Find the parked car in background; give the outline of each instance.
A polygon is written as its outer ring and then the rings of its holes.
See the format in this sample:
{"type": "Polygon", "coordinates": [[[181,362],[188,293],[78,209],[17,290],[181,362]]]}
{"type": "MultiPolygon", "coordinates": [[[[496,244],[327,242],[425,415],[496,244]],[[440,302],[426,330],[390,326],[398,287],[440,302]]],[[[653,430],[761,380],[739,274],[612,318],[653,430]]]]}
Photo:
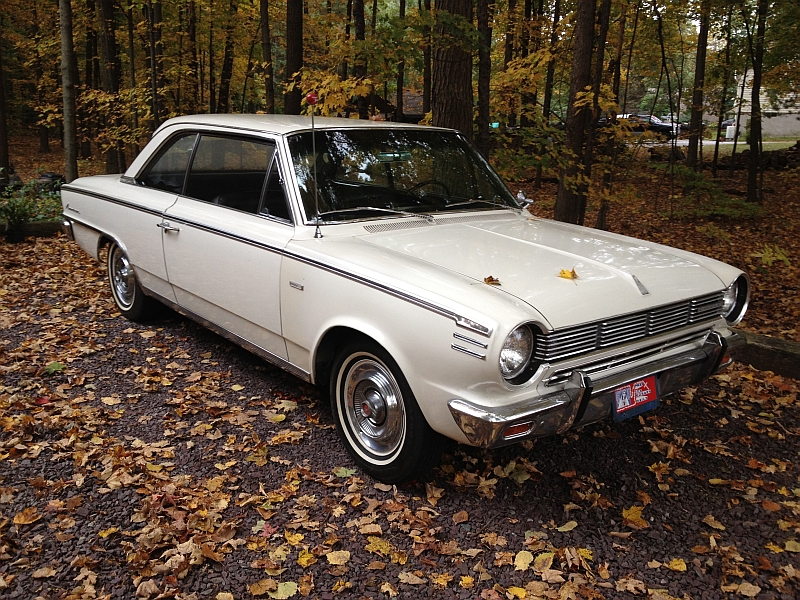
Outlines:
{"type": "Polygon", "coordinates": [[[623,114],[618,116],[618,120],[624,121],[630,128],[630,130],[636,134],[641,134],[645,132],[651,132],[670,140],[678,136],[680,132],[680,125],[676,123],[671,123],[665,122],[653,115],[641,114],[623,114]]]}
{"type": "Polygon", "coordinates": [[[438,460],[444,437],[487,449],[554,434],[603,419],[623,420],[656,407],[663,396],[698,382],[727,365],[742,338],[731,329],[743,316],[749,300],[749,278],[736,268],[702,256],[653,243],[531,216],[464,136],[455,131],[429,127],[342,119],[316,118],[269,115],[200,115],[175,118],[162,125],[125,174],[85,177],[61,187],[66,230],[87,253],[106,262],[112,297],[121,315],[136,321],[146,319],[157,301],[166,304],[329,393],[333,417],[341,438],[358,465],[378,480],[397,483],[418,476],[438,460]]]}

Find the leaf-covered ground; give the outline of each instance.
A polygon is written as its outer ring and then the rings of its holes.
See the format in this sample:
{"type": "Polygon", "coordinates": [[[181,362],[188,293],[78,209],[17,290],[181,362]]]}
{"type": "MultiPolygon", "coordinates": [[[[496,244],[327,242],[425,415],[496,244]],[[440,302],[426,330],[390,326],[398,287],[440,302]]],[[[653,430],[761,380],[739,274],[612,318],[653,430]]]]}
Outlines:
{"type": "Polygon", "coordinates": [[[489,452],[453,445],[429,479],[397,488],[379,484],[356,470],[337,438],[330,415],[314,389],[173,313],[147,326],[128,323],[115,312],[102,270],[64,237],[0,247],[0,596],[8,598],[373,598],[691,598],[795,598],[800,592],[800,499],[798,382],[739,366],[700,387],[670,398],[653,414],[616,425],[603,423],[565,436],[489,452]]]}

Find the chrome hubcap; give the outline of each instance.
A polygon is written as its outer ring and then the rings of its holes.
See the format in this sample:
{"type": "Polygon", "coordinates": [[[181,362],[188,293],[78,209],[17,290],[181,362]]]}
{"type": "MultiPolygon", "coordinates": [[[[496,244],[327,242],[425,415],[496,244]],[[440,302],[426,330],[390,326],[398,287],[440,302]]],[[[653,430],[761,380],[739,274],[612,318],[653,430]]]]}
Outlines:
{"type": "Polygon", "coordinates": [[[394,452],[401,446],[405,433],[405,411],[401,393],[395,379],[385,366],[376,360],[365,358],[355,362],[347,372],[343,387],[345,398],[345,416],[350,429],[357,439],[356,440],[364,449],[375,455],[386,456],[394,452]]]}
{"type": "Polygon", "coordinates": [[[111,261],[111,275],[113,288],[116,296],[121,305],[125,308],[129,307],[133,303],[135,290],[135,283],[134,272],[127,258],[119,248],[115,246],[111,261]]]}

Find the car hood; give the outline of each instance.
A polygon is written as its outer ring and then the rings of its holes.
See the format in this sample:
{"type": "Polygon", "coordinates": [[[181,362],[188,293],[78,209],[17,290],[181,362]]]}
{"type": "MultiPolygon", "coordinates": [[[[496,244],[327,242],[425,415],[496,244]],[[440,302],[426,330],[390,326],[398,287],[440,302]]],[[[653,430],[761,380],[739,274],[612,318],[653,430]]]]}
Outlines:
{"type": "Polygon", "coordinates": [[[481,282],[491,277],[500,282],[494,288],[500,293],[510,294],[533,307],[556,328],[646,309],[721,290],[724,283],[702,264],[709,259],[686,252],[614,234],[547,220],[511,217],[495,220],[485,218],[472,221],[374,233],[358,237],[364,242],[381,247],[394,253],[414,258],[481,282]],[[574,271],[576,279],[561,277],[561,271],[574,271]]]}

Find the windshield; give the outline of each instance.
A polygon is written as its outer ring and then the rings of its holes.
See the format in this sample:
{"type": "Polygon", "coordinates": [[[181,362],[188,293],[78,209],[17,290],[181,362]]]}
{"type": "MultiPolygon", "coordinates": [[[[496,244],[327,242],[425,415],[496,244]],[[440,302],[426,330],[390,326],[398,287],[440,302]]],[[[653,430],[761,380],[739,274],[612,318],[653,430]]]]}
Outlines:
{"type": "Polygon", "coordinates": [[[324,222],[436,213],[441,212],[519,207],[512,195],[484,159],[456,133],[436,129],[376,129],[316,130],[316,154],[314,154],[311,131],[289,137],[289,145],[306,216],[310,221],[317,214],[315,194],[315,165],[320,219],[324,222]]]}

